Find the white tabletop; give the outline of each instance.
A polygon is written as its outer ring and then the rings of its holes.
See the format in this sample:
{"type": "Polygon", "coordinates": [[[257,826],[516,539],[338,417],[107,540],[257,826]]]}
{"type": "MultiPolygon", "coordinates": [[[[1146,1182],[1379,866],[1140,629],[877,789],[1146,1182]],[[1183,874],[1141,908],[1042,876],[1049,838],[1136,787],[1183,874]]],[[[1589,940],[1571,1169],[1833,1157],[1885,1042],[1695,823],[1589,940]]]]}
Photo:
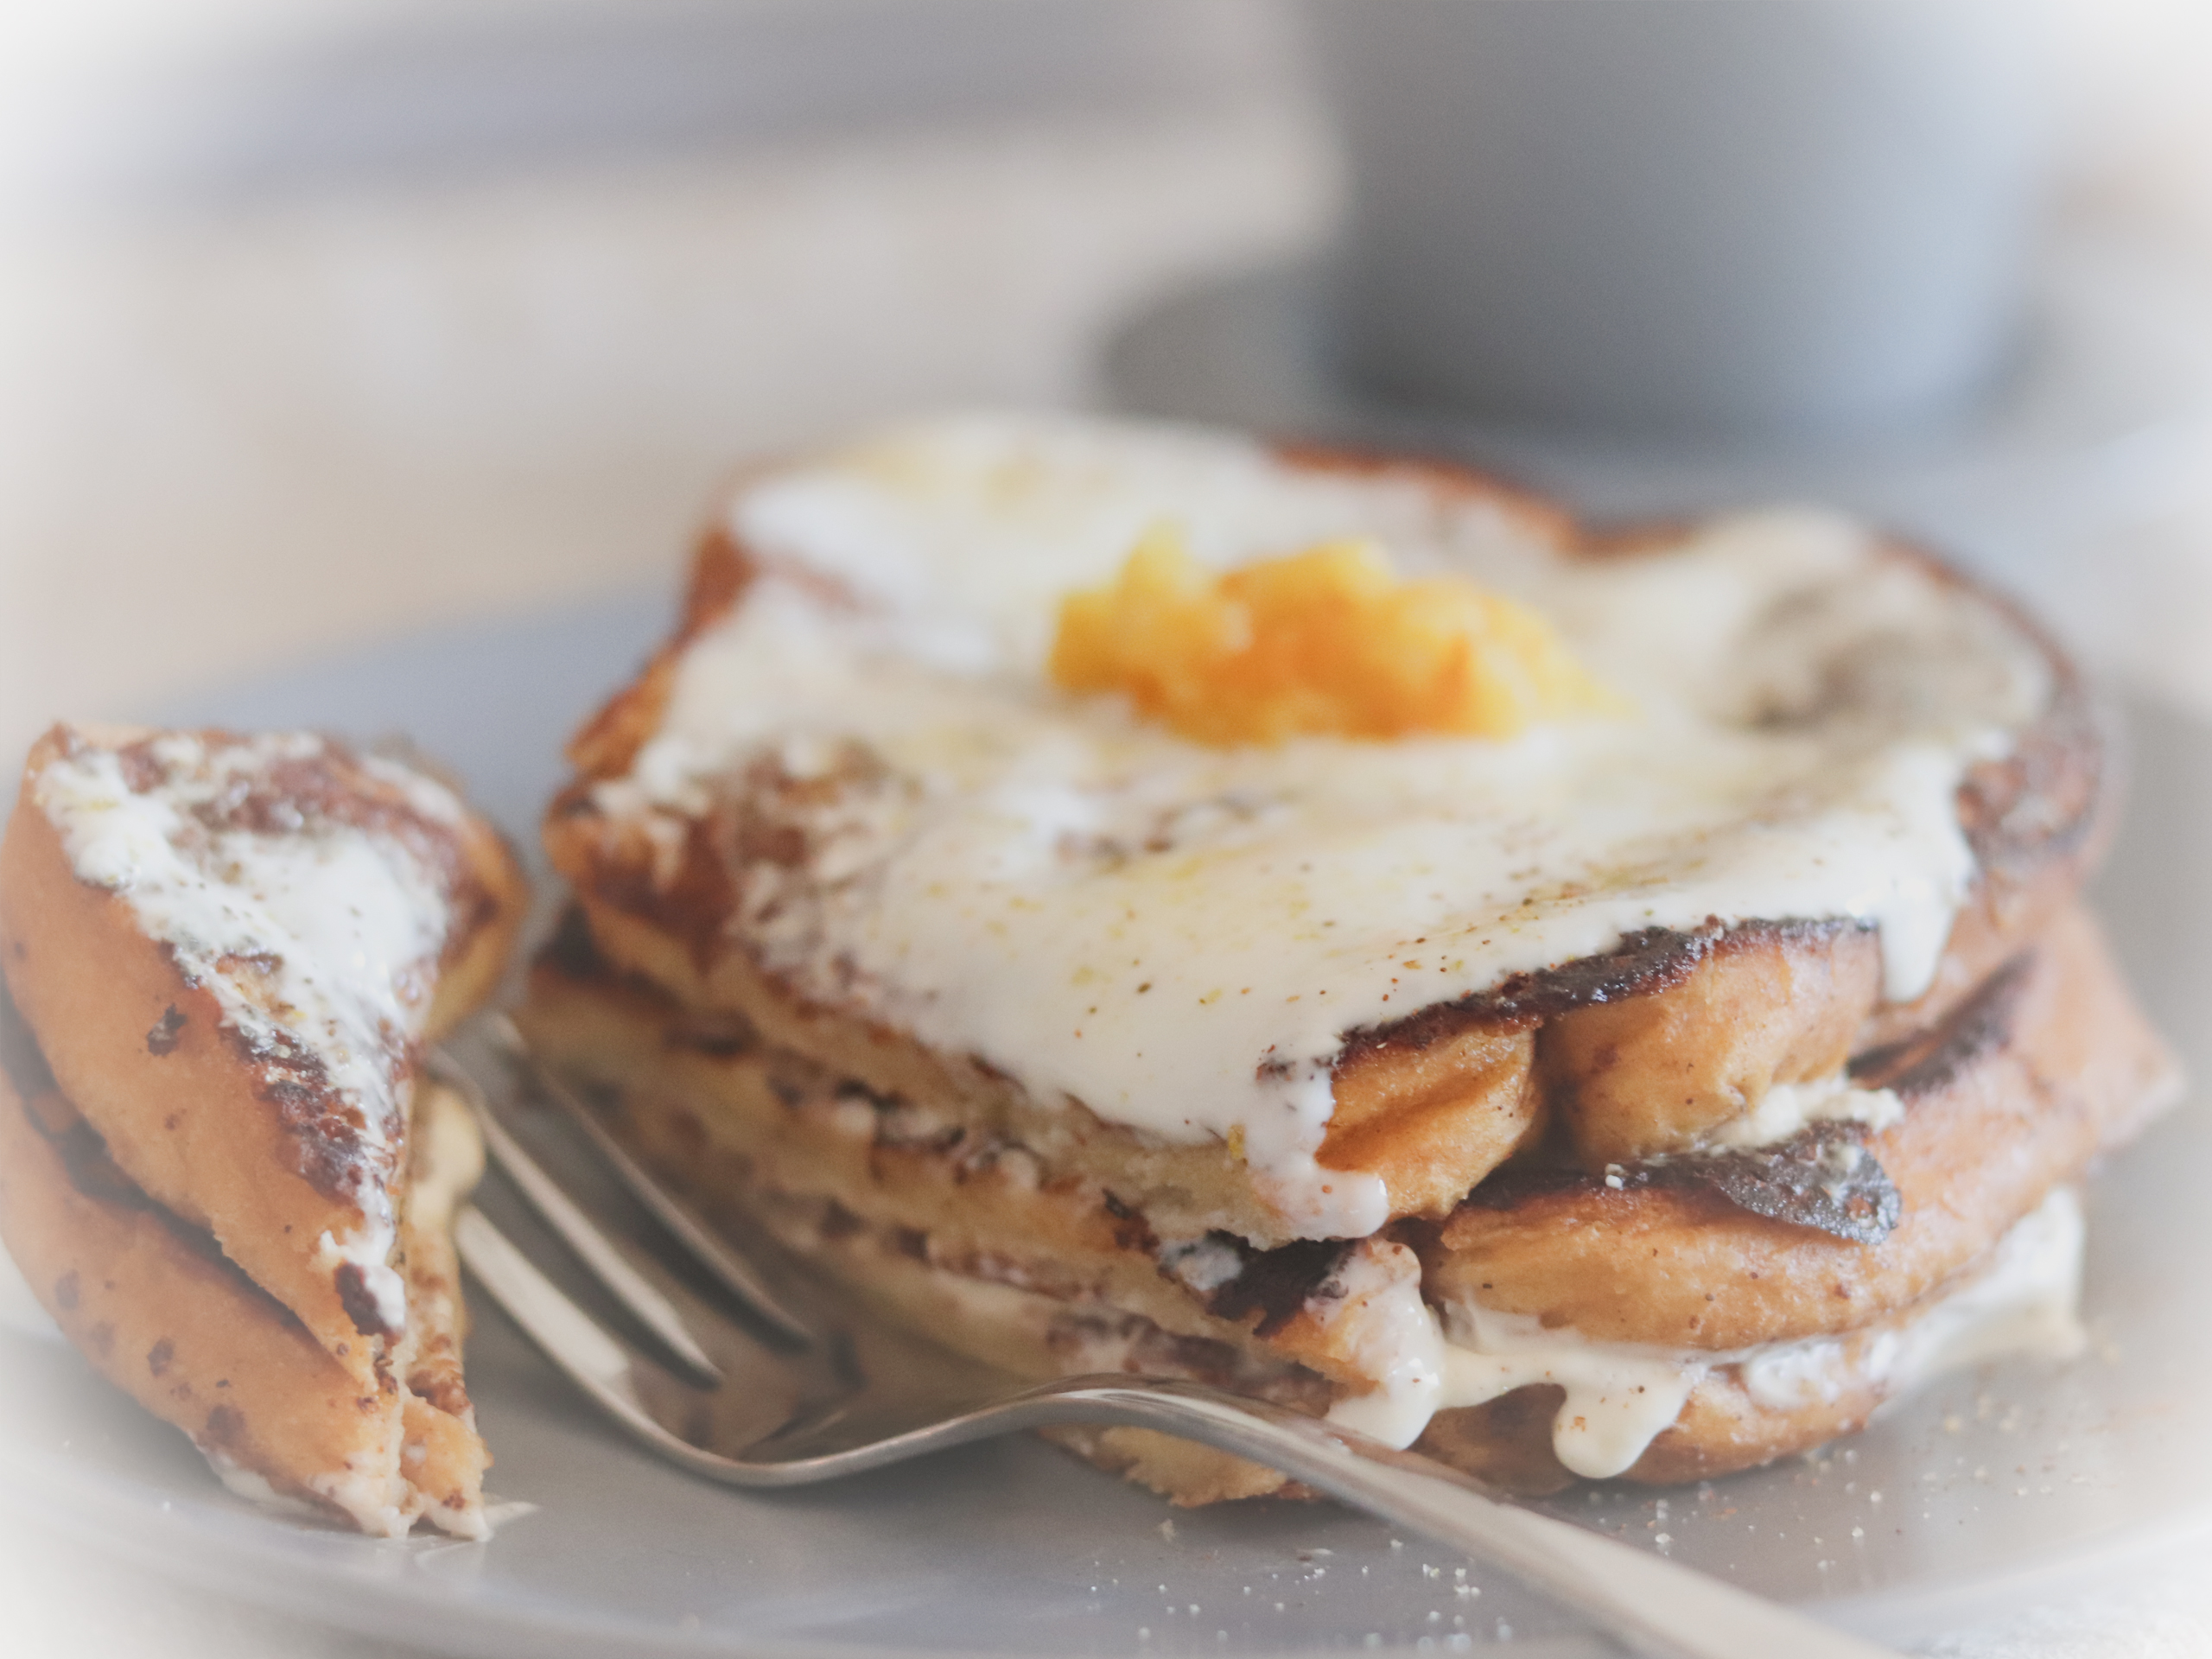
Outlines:
{"type": "MultiPolygon", "coordinates": [[[[392,632],[672,582],[695,512],[734,460],[883,415],[950,403],[1070,404],[1096,399],[1100,345],[1134,308],[1204,275],[1288,255],[1325,238],[1339,190],[1334,153],[1262,9],[1230,1],[1197,9],[1185,50],[1207,73],[1167,73],[1156,49],[1043,111],[1010,97],[824,123],[650,134],[651,143],[422,157],[370,137],[311,177],[207,161],[167,175],[135,162],[10,202],[0,237],[0,749],[13,753],[54,716],[130,715],[182,689],[274,670],[392,632]]],[[[2212,711],[2212,424],[2183,410],[2113,482],[2064,556],[2017,572],[2111,668],[2212,711]]],[[[27,1531],[0,1551],[9,1652],[361,1659],[397,1651],[118,1568],[85,1546],[27,1531]]],[[[2074,229],[2123,243],[2212,298],[2212,138],[2123,79],[2083,93],[2112,117],[2079,151],[2067,212],[2074,229]]],[[[2035,1609],[1928,1649],[1975,1659],[2145,1659],[2212,1652],[2212,1586],[2172,1581],[2114,1585],[2094,1602],[2035,1609]]]]}

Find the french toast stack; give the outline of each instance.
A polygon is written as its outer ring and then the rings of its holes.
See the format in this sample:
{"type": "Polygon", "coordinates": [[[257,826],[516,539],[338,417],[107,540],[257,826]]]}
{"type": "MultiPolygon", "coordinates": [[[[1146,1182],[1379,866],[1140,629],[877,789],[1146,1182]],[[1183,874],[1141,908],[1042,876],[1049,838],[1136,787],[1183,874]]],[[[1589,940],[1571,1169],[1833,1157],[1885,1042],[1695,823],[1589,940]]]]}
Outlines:
{"type": "Polygon", "coordinates": [[[463,1318],[450,1222],[482,1165],[467,1108],[418,1076],[424,1050],[496,988],[524,908],[521,874],[498,834],[429,776],[312,734],[125,730],[59,726],[34,747],[0,852],[0,940],[8,995],[0,1003],[0,1237],[41,1302],[96,1367],[152,1413],[187,1432],[232,1490],[373,1534],[399,1535],[421,1521],[461,1537],[485,1535],[481,1476],[488,1461],[462,1377],[463,1318]]]}
{"type": "MultiPolygon", "coordinates": [[[[534,969],[520,1023],[655,1168],[710,1210],[747,1217],[939,1341],[1030,1377],[1120,1370],[1198,1378],[1287,1402],[1527,1491],[1591,1476],[1665,1483],[1726,1472],[1828,1440],[1945,1365],[2069,1341],[2082,1238],[2074,1183],[2172,1095],[2175,1079],[2080,897],[2113,810],[2107,747],[2075,671],[2031,624],[1930,560],[1821,514],[1766,514],[1628,537],[1588,537],[1554,509],[1452,468],[1278,451],[1219,434],[1090,422],[975,418],[936,422],[745,479],[701,544],[675,637],[579,734],[543,835],[575,903],[534,969]],[[1403,629],[1362,659],[1489,677],[1492,735],[1399,721],[1342,667],[1344,628],[1378,616],[1403,629]],[[1273,724],[1248,741],[1163,727],[1176,690],[1129,641],[1224,615],[1189,637],[1273,724]],[[1057,674],[1085,616],[1130,663],[1122,696],[1057,674]],[[1548,706],[1530,670],[1538,650],[1600,691],[1548,706]],[[1496,636],[1438,634],[1446,601],[1496,636]]],[[[1077,1449],[1188,1503],[1281,1490],[1275,1473],[1141,1430],[1071,1432],[1077,1449]]]]}

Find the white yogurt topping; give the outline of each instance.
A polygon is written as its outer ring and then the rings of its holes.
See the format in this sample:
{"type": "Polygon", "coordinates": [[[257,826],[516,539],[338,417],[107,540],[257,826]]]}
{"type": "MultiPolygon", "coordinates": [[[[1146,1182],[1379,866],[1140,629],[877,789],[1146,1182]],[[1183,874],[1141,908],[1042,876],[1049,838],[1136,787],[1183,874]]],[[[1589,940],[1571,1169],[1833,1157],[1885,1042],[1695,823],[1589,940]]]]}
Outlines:
{"type": "Polygon", "coordinates": [[[1928,982],[1975,867],[1955,819],[1955,791],[1973,760],[2001,753],[2050,696],[2042,656],[1988,606],[1881,550],[1854,524],[1810,512],[1731,518],[1636,557],[1564,558],[1533,524],[1488,502],[1447,503],[1411,481],[1295,470],[1240,438],[1081,420],[940,421],[750,486],[732,507],[731,528],[767,569],[737,613],[687,650],[659,733],[598,800],[666,844],[734,772],[769,764],[798,779],[856,772],[831,804],[807,808],[808,867],[754,869],[734,931],[802,994],[849,1002],[939,1048],[979,1055],[1044,1099],[1069,1096],[1107,1118],[1176,1141],[1241,1135],[1256,1185],[1295,1236],[1363,1236],[1386,1219],[1381,1182],[1316,1166],[1344,1034],[1612,946],[1632,931],[1764,918],[1851,917],[1879,925],[1890,995],[1910,998],[1928,982]],[[1516,740],[1297,741],[1217,751],[1135,720],[1116,699],[1067,696],[1044,670],[1061,597],[1111,576],[1147,526],[1177,524],[1197,557],[1225,567],[1355,534],[1378,542],[1407,575],[1450,569],[1534,605],[1634,714],[1545,725],[1516,740]]]}
{"type": "Polygon", "coordinates": [[[2080,1200],[2071,1188],[2059,1188],[2001,1238],[1974,1277],[1897,1325],[1867,1337],[1821,1338],[1727,1352],[1591,1341],[1567,1329],[1544,1329],[1536,1319],[1460,1303],[1438,1319],[1409,1282],[1389,1287],[1389,1308],[1362,1310],[1366,1322],[1389,1327],[1395,1345],[1375,1391],[1339,1401],[1330,1420],[1397,1446],[1411,1445],[1437,1412],[1484,1403],[1524,1386],[1555,1383],[1566,1391],[1553,1426],[1554,1452],[1570,1471],[1604,1479],[1624,1472],[1678,1416],[1697,1384],[1718,1369],[1734,1365],[1755,1402],[1777,1411],[1836,1398],[1847,1389],[1872,1384],[1894,1396],[1940,1373],[2009,1354],[2072,1355],[2083,1339],[2075,1313],[2084,1235],[2080,1200]]]}
{"type": "Polygon", "coordinates": [[[1893,1090],[1858,1089],[1841,1071],[1829,1077],[1804,1083],[1771,1084],[1752,1110],[1721,1125],[1705,1138],[1700,1150],[1717,1151],[1779,1146],[1815,1122],[1850,1122],[1863,1124],[1876,1134],[1894,1125],[1904,1116],[1904,1103],[1893,1090]]]}
{"type": "MultiPolygon", "coordinates": [[[[168,945],[181,976],[212,991],[228,1025],[257,1056],[318,1062],[328,1087],[356,1117],[364,1175],[349,1195],[364,1213],[361,1228],[316,1242],[323,1266],[353,1263],[387,1328],[404,1325],[405,1286],[389,1264],[396,1229],[385,1179],[404,1133],[407,1109],[400,1051],[427,1015],[429,976],[448,931],[448,904],[439,874],[397,838],[289,809],[265,830],[235,823],[230,809],[272,765],[320,755],[323,740],[303,734],[270,734],[212,747],[193,734],[168,734],[149,745],[162,775],[149,788],[134,791],[118,751],[83,743],[38,774],[35,800],[55,827],[79,879],[120,894],[148,937],[168,945]]],[[[416,809],[449,823],[461,809],[441,786],[408,773],[416,809]]]]}

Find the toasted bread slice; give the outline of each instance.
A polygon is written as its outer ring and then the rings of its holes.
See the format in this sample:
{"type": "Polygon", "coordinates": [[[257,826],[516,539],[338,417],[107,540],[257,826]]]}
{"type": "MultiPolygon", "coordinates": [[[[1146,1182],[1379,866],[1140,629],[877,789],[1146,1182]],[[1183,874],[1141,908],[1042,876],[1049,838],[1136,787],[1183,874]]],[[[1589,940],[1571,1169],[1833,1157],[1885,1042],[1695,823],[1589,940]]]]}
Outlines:
{"type": "Polygon", "coordinates": [[[95,1363],[193,1434],[232,1475],[318,1502],[368,1531],[404,1530],[418,1514],[464,1535],[482,1526],[477,1485],[483,1459],[459,1376],[457,1280],[445,1235],[454,1185],[474,1165],[450,1109],[416,1098],[421,1052],[494,988],[524,909],[520,873],[499,836],[429,778],[320,737],[60,728],[35,746],[0,853],[0,954],[46,1077],[19,1084],[5,1241],[95,1363]],[[284,1381],[256,1381],[254,1412],[209,1414],[259,1351],[284,1381]],[[161,1389],[138,1372],[166,1340],[161,1389]],[[288,1388],[324,1376],[283,1408],[288,1388]]]}
{"type": "Polygon", "coordinates": [[[24,1101],[10,1079],[0,1076],[0,1236],[47,1311],[92,1364],[149,1411],[187,1432],[232,1490],[259,1501],[277,1501],[373,1534],[402,1534],[421,1517],[460,1537],[484,1536],[482,1475],[489,1461],[461,1374],[458,1277],[440,1197],[474,1180],[473,1127],[458,1101],[435,1090],[421,1097],[404,1239],[410,1300],[410,1327],[387,1359],[403,1389],[363,1391],[349,1368],[326,1351],[289,1311],[247,1277],[207,1236],[156,1205],[115,1168],[91,1128],[51,1090],[24,1101]]]}
{"type": "MultiPolygon", "coordinates": [[[[1188,1376],[1322,1412],[1377,1392],[1394,1355],[1368,1313],[1410,1291],[1446,1313],[1458,1304],[1699,1373],[1672,1420],[1623,1468],[1630,1478],[1668,1480],[1739,1467],[1832,1438],[1912,1379],[1877,1364],[1877,1338],[1934,1309],[2097,1152],[2131,1135],[2174,1091],[2172,1060],[2133,1009],[2090,918],[2076,906],[2061,916],[2029,953],[1907,1048],[1864,1057],[1904,1104],[1898,1121],[1863,1141],[1901,1194],[1901,1216],[1885,1238],[1865,1243],[1745,1209],[1671,1160],[1628,1169],[1618,1185],[1536,1162],[1492,1178],[1444,1224],[1408,1221],[1352,1245],[1313,1240],[1256,1254],[1226,1235],[1176,1240],[1122,1188],[1002,1124],[945,1118],[826,1071],[753,1033],[707,1021],[592,952],[573,925],[537,963],[520,1018],[535,1050],[578,1082],[652,1166],[709,1211],[767,1227],[895,1317],[978,1357],[1028,1376],[1122,1368],[1188,1376]],[[1768,1348],[1843,1344],[1815,1398],[1748,1393],[1737,1357],[1768,1348]]],[[[1564,1478],[1548,1438],[1554,1416],[1513,1389],[1496,1402],[1440,1412],[1427,1443],[1478,1472],[1541,1486],[1564,1478]]],[[[1083,1444],[1188,1502],[1274,1489],[1233,1462],[1123,1435],[1083,1444]]]]}
{"type": "Polygon", "coordinates": [[[2179,1076],[2171,1052],[2145,1021],[2113,963],[2094,919],[2077,905],[2061,915],[2033,948],[1931,1030],[1902,1046],[1863,1053],[1856,1065],[1862,1082],[1894,1090],[1905,1108],[1895,1123],[1866,1135],[1864,1145],[1897,1189],[1897,1224],[1876,1247],[1747,1211],[1707,1184],[1602,1178],[1552,1167],[1507,1172],[1473,1192],[1425,1245],[1431,1292],[1443,1301],[1460,1297],[1603,1340],[1719,1350],[1835,1334],[1915,1302],[1952,1278],[2105,1147],[2122,1141],[2175,1097],[2179,1076]]]}
{"type": "MultiPolygon", "coordinates": [[[[1840,770],[1866,763],[1859,731],[1931,718],[1917,703],[1984,696],[1936,683],[1946,649],[1909,643],[1915,611],[1950,615],[1980,675],[2039,678],[2034,705],[1985,753],[1961,763],[1949,813],[1972,855],[1972,880],[1941,915],[1931,969],[1901,998],[1885,981],[1887,941],[1865,914],[1770,912],[1630,931],[1604,948],[1425,1004],[1409,977],[1411,1012],[1347,1024],[1329,1067],[1332,1108],[1314,1165],[1376,1185],[1387,1216],[1443,1215],[1486,1174],[1558,1123],[1587,1169],[1688,1148],[1757,1109],[1769,1089],[1829,1077],[1854,1050],[1930,1026],[2024,946],[2076,892],[2101,849],[2111,815],[2106,745],[2077,675],[2049,639],[2008,607],[1907,549],[1874,544],[1858,553],[1865,587],[1897,594],[1827,638],[1802,622],[1806,592],[1785,587],[1768,620],[1728,638],[1747,658],[1735,697],[1747,729],[1833,739],[1840,770]]],[[[599,950],[699,1012],[747,1020],[778,1045],[935,1111],[966,1110],[1011,1122],[1067,1112],[1104,1163],[1145,1163],[1214,1224],[1267,1243],[1310,1232],[1231,1137],[1145,1136],[1117,1151],[1118,1103],[1046,1087],[983,1044],[925,1040],[863,990],[886,970],[831,959],[810,977],[761,944],[750,909],[804,929],[839,815],[894,812],[900,788],[931,791],[865,753],[788,772],[769,747],[645,810],[673,726],[700,719],[717,638],[795,592],[833,615],[908,604],[950,556],[928,552],[876,591],[836,575],[860,553],[814,557],[791,518],[748,507],[786,486],[771,473],[746,481],[729,515],[702,540],[677,633],[639,677],[586,725],[570,747],[578,775],[550,807],[543,833],[553,864],[572,883],[599,950]]],[[[1693,533],[1584,537],[1561,513],[1459,469],[1414,461],[1363,462],[1302,451],[1237,461],[1283,495],[1324,486],[1344,519],[1514,573],[1553,569],[1571,610],[1582,571],[1626,572],[1678,557],[1693,533]]],[[[1008,499],[1081,502],[1103,486],[1049,442],[1008,499]]],[[[1084,462],[1109,473],[1115,446],[1161,441],[1111,427],[1076,444],[1084,462]]],[[[878,526],[867,556],[888,563],[893,533],[878,526]]],[[[1408,965],[1427,975],[1439,963],[1414,939],[1408,965]]],[[[802,711],[791,728],[823,741],[802,711]]],[[[1050,1007],[1081,1023],[1079,1001],[1050,1007]]]]}

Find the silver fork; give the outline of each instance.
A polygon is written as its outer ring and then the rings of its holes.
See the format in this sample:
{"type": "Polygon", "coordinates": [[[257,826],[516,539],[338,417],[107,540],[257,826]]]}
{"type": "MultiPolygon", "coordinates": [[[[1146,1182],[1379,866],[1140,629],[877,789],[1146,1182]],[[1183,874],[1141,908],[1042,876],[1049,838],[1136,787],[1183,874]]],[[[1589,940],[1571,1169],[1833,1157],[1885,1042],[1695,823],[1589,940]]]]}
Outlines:
{"type": "Polygon", "coordinates": [[[1073,1425],[1145,1427],[1249,1459],[1388,1522],[1510,1572],[1577,1610],[1634,1650],[1673,1659],[1870,1659],[1885,1650],[1649,1553],[1516,1505],[1464,1473],[1293,1410],[1191,1382],[1113,1373],[1026,1385],[904,1332],[769,1244],[709,1225],[630,1159],[583,1102],[529,1058],[510,1022],[483,1019],[434,1058],[434,1070],[472,1105],[493,1163],[660,1355],[651,1358],[566,1295],[477,1207],[462,1211],[454,1234],[467,1268],[546,1357],[610,1418],[652,1452],[698,1476],[741,1487],[779,1488],[823,1482],[1015,1430],[1073,1425]],[[590,1152],[568,1175],[588,1185],[607,1173],[658,1219],[736,1309],[726,1315],[653,1258],[604,1230],[517,1139],[492,1099],[511,1100],[524,1080],[578,1131],[569,1144],[590,1152]]]}

